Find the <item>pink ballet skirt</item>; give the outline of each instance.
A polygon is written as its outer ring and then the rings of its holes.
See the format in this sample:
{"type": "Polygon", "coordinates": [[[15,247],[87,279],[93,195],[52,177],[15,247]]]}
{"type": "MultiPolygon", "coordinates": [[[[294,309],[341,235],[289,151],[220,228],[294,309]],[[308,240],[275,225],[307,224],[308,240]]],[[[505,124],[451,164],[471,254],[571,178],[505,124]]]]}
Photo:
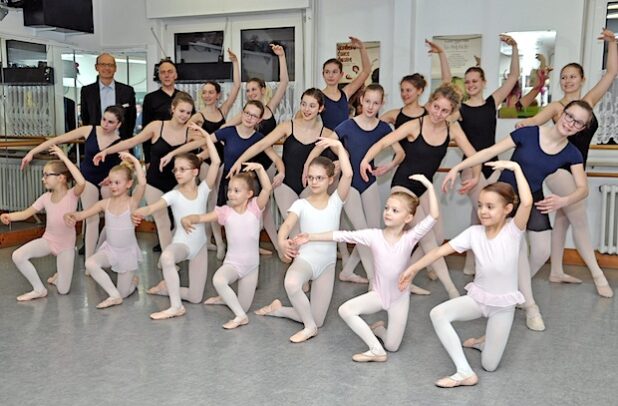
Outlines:
{"type": "Polygon", "coordinates": [[[468,295],[477,302],[487,306],[500,307],[509,307],[524,303],[525,300],[521,292],[515,291],[503,294],[495,294],[487,292],[473,282],[466,284],[465,289],[468,295]]]}
{"type": "Polygon", "coordinates": [[[112,270],[118,273],[123,273],[138,270],[138,263],[142,261],[142,254],[137,243],[134,226],[132,223],[129,209],[123,213],[116,216],[108,210],[105,211],[106,231],[107,236],[106,240],[102,243],[97,252],[101,252],[105,253],[111,265],[112,270]]]}

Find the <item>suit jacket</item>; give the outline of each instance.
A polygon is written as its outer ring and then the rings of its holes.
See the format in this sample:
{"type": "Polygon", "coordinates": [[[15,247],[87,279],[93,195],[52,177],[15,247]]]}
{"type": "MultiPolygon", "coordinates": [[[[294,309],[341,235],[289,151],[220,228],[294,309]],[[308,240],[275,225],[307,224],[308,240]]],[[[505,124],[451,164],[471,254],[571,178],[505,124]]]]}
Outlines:
{"type": "MultiPolygon", "coordinates": [[[[116,104],[124,108],[124,121],[119,130],[119,134],[122,139],[126,139],[132,137],[136,118],[136,106],[135,93],[133,87],[115,81],[115,92],[116,104]]],[[[100,125],[101,115],[101,107],[99,82],[98,80],[94,83],[81,88],[81,113],[82,125],[100,125]]]]}

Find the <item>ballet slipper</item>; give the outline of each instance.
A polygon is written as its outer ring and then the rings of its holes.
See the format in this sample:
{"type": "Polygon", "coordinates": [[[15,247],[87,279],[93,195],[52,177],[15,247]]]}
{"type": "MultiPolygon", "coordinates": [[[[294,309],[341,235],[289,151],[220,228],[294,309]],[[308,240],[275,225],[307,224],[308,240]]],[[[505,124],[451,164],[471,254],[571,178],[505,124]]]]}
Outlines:
{"type": "Polygon", "coordinates": [[[347,274],[343,274],[343,272],[341,272],[338,277],[340,281],[344,282],[348,282],[361,284],[365,284],[369,282],[368,279],[353,273],[347,274]]]}
{"type": "Polygon", "coordinates": [[[112,306],[119,305],[123,303],[123,299],[121,298],[117,298],[109,297],[95,306],[99,309],[107,308],[112,306]]]}
{"type": "Polygon", "coordinates": [[[548,278],[550,282],[555,283],[564,283],[579,284],[583,281],[579,279],[565,273],[561,273],[563,274],[556,274],[558,275],[550,274],[549,278],[548,278]]]}
{"type": "Polygon", "coordinates": [[[478,384],[478,376],[474,373],[467,377],[463,377],[463,374],[457,373],[449,377],[442,378],[435,382],[435,385],[442,388],[452,388],[460,386],[472,386],[478,384]]]}
{"type": "Polygon", "coordinates": [[[158,284],[148,289],[147,292],[148,294],[159,295],[163,293],[161,292],[166,292],[166,285],[165,280],[161,280],[158,284]]]}
{"type": "Polygon", "coordinates": [[[430,295],[431,293],[431,292],[427,290],[413,284],[411,284],[409,289],[412,294],[421,295],[430,295]]]}
{"type": "Polygon", "coordinates": [[[246,315],[243,317],[238,317],[238,316],[224,324],[221,326],[225,329],[234,329],[241,326],[245,325],[249,323],[249,319],[246,315]]]}
{"type": "Polygon", "coordinates": [[[274,253],[271,251],[263,248],[259,248],[259,254],[265,256],[270,256],[274,253]]]}
{"type": "Polygon", "coordinates": [[[272,303],[259,309],[254,311],[255,314],[261,316],[268,315],[281,308],[282,304],[279,299],[275,299],[272,303]]]}
{"type": "Polygon", "coordinates": [[[34,299],[46,297],[47,295],[47,290],[45,289],[46,290],[40,292],[38,291],[33,290],[27,293],[21,295],[16,298],[17,301],[21,301],[21,302],[25,301],[29,301],[34,299]]]}
{"type": "Polygon", "coordinates": [[[427,273],[428,278],[433,281],[437,280],[438,278],[436,272],[432,270],[428,270],[427,273]]]}
{"type": "Polygon", "coordinates": [[[536,304],[526,308],[526,324],[529,329],[535,331],[545,331],[545,326],[541,315],[538,307],[536,304]]]}
{"type": "Polygon", "coordinates": [[[170,308],[160,312],[157,312],[150,314],[150,318],[154,320],[160,320],[167,319],[175,317],[183,316],[186,312],[186,310],[184,306],[182,306],[178,309],[174,309],[170,308]]]}
{"type": "Polygon", "coordinates": [[[358,362],[383,362],[387,361],[387,355],[386,353],[382,354],[376,354],[372,351],[371,350],[364,353],[359,353],[352,356],[353,361],[358,362]]]}
{"type": "Polygon", "coordinates": [[[482,347],[484,344],[485,340],[485,336],[481,336],[483,337],[475,338],[470,338],[464,341],[463,343],[463,347],[468,348],[476,349],[480,351],[482,351],[482,347]]]}
{"type": "Polygon", "coordinates": [[[314,329],[309,329],[305,328],[297,333],[290,337],[290,341],[294,343],[301,343],[317,335],[317,327],[312,328],[314,329]]]}
{"type": "Polygon", "coordinates": [[[310,284],[308,280],[307,282],[304,283],[302,287],[303,292],[305,293],[309,292],[310,288],[310,284]]]}
{"type": "Polygon", "coordinates": [[[220,296],[213,296],[215,297],[211,297],[205,300],[203,303],[207,305],[221,305],[226,304],[220,296]]]}
{"type": "Polygon", "coordinates": [[[47,279],[48,284],[52,285],[56,285],[58,277],[58,273],[57,272],[52,275],[52,276],[47,279]]]}
{"type": "Polygon", "coordinates": [[[609,298],[613,297],[613,290],[609,284],[607,280],[603,274],[593,278],[597,292],[600,296],[604,297],[609,298]]]}

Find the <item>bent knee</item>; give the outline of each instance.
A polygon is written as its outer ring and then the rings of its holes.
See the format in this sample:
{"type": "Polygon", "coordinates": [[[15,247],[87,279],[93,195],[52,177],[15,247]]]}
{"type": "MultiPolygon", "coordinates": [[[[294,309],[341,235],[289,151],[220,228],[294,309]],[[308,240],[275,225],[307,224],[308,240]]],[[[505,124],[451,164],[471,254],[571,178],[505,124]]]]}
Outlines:
{"type": "Polygon", "coordinates": [[[302,281],[295,277],[286,277],[284,281],[284,287],[288,295],[292,295],[300,293],[302,291],[302,287],[303,283],[302,281]]]}
{"type": "Polygon", "coordinates": [[[401,342],[397,343],[384,343],[384,347],[387,351],[392,352],[396,352],[399,350],[401,342]]]}
{"type": "Polygon", "coordinates": [[[346,303],[343,303],[338,309],[338,313],[341,318],[345,320],[355,315],[352,310],[350,306],[346,303]]]}
{"type": "Polygon", "coordinates": [[[94,260],[92,258],[88,258],[85,262],[85,266],[86,270],[90,271],[90,272],[97,269],[99,266],[99,264],[94,260]]]}
{"type": "Polygon", "coordinates": [[[161,254],[159,261],[161,265],[162,268],[167,267],[171,267],[175,266],[175,263],[174,256],[171,252],[165,251],[161,254]]]}
{"type": "Polygon", "coordinates": [[[494,361],[482,360],[482,365],[483,369],[489,372],[493,372],[497,369],[499,364],[499,359],[498,361],[494,361]]]}
{"type": "Polygon", "coordinates": [[[430,312],[430,318],[434,323],[436,322],[443,321],[446,316],[446,312],[439,306],[435,306],[430,312]]]}

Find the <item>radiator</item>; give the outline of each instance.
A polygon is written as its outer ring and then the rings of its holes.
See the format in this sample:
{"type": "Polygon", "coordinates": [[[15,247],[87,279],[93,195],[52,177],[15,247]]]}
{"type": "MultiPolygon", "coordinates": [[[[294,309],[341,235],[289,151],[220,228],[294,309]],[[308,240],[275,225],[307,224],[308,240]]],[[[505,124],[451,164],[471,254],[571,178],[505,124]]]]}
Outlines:
{"type": "Polygon", "coordinates": [[[22,172],[19,168],[22,159],[14,158],[0,157],[0,210],[7,211],[19,211],[28,208],[45,191],[41,181],[44,164],[48,161],[33,160],[22,172]]]}
{"type": "Polygon", "coordinates": [[[618,254],[618,210],[616,204],[618,189],[618,185],[601,185],[600,189],[602,196],[601,227],[601,234],[599,248],[599,252],[606,254],[618,254]]]}

